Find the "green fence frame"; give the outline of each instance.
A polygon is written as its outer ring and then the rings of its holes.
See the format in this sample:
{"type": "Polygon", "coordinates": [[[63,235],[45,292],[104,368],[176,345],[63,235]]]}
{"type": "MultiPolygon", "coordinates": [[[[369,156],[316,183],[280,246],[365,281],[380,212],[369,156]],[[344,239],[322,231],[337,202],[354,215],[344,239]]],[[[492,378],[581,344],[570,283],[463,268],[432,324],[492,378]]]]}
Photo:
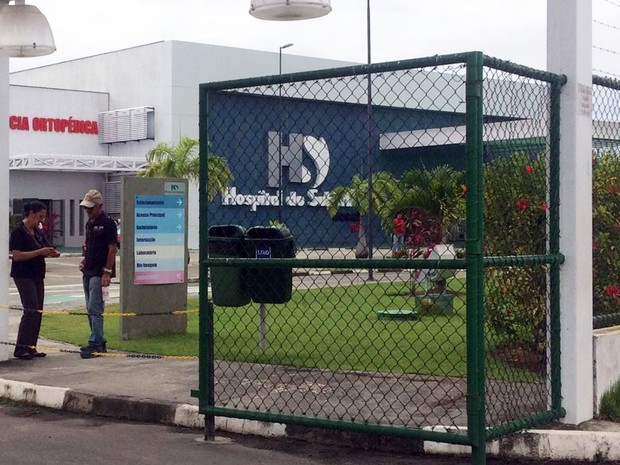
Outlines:
{"type": "MultiPolygon", "coordinates": [[[[200,85],[200,141],[209,140],[207,119],[210,92],[262,85],[274,85],[306,80],[331,78],[441,65],[462,64],[466,65],[466,131],[467,181],[468,191],[466,209],[466,258],[453,260],[405,260],[399,259],[317,260],[279,259],[266,260],[226,258],[208,258],[207,253],[207,234],[209,220],[206,207],[200,207],[200,271],[199,356],[199,390],[192,393],[199,399],[199,412],[206,415],[206,439],[214,438],[213,416],[220,416],[389,435],[472,446],[472,463],[485,464],[486,442],[528,427],[562,417],[565,413],[561,405],[560,362],[560,319],[559,296],[560,264],[564,261],[559,249],[559,96],[566,77],[517,65],[486,56],[479,52],[465,53],[378,64],[204,84],[200,85]],[[213,304],[207,300],[209,267],[242,266],[258,267],[292,267],[309,268],[320,267],[358,269],[378,268],[411,269],[420,268],[467,269],[466,283],[467,403],[467,434],[424,430],[419,428],[393,427],[233,409],[214,405],[214,343],[213,304]],[[483,212],[483,67],[498,69],[550,83],[551,111],[549,193],[550,197],[548,254],[540,256],[488,257],[484,255],[483,244],[484,221],[483,212]],[[549,264],[549,311],[551,402],[548,410],[488,429],[485,418],[485,380],[484,269],[488,267],[534,265],[549,264]]],[[[201,169],[199,184],[200,206],[207,206],[207,145],[200,143],[201,169]]]]}
{"type": "MultiPolygon", "coordinates": [[[[617,111],[613,110],[617,108],[617,101],[620,97],[620,80],[607,77],[592,75],[592,94],[593,108],[597,109],[604,108],[607,110],[604,115],[605,120],[617,121],[619,115],[617,111]],[[610,96],[614,99],[610,102],[610,96]]],[[[616,304],[616,311],[604,312],[597,311],[597,299],[605,298],[597,295],[597,284],[603,285],[603,283],[597,283],[597,277],[595,273],[594,278],[594,302],[593,329],[605,328],[618,325],[620,324],[620,309],[616,304]]],[[[620,139],[620,133],[617,128],[610,127],[606,134],[602,137],[614,140],[620,139]]],[[[620,279],[616,270],[612,271],[605,270],[601,270],[602,275],[610,274],[604,278],[609,282],[613,282],[620,279]]],[[[596,134],[593,134],[593,150],[596,146],[596,134]]],[[[613,151],[615,156],[620,155],[616,146],[613,151]]],[[[615,235],[617,231],[609,230],[610,235],[615,235]]],[[[596,216],[593,220],[594,229],[596,229],[596,216]]],[[[596,260],[594,260],[593,269],[596,270],[596,260]]],[[[593,205],[593,214],[596,210],[597,205],[593,205]]],[[[616,261],[616,257],[612,256],[610,261],[616,261]]],[[[593,203],[596,197],[593,191],[593,203]]],[[[595,176],[593,176],[593,186],[595,183],[595,176]]],[[[593,115],[593,126],[595,123],[593,115]]]]}

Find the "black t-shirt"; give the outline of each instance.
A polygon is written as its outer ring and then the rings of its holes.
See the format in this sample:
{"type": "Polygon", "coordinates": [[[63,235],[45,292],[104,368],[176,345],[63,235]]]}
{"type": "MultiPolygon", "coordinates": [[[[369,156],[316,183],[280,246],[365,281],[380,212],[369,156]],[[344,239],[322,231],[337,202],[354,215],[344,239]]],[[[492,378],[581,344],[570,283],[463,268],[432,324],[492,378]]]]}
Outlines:
{"type": "MultiPolygon", "coordinates": [[[[42,232],[35,228],[34,236],[29,233],[22,221],[11,233],[9,241],[9,250],[13,251],[16,250],[24,252],[33,251],[48,246],[47,241],[42,232]]],[[[44,279],[46,268],[44,256],[37,256],[28,260],[18,261],[12,259],[10,276],[14,278],[44,279]]]]}
{"type": "Polygon", "coordinates": [[[94,221],[88,220],[86,224],[86,233],[84,265],[83,272],[85,276],[101,276],[103,273],[103,268],[107,266],[108,248],[110,244],[116,245],[117,238],[116,225],[113,219],[109,218],[106,213],[102,211],[94,221]]]}

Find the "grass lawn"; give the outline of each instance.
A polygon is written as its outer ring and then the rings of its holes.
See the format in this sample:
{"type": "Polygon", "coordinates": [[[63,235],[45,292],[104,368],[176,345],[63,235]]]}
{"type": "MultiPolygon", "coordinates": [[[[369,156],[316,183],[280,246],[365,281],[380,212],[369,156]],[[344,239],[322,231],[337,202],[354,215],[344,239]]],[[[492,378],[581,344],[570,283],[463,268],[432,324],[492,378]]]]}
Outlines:
{"type": "MultiPolygon", "coordinates": [[[[414,309],[414,298],[407,293],[409,283],[400,281],[393,283],[373,283],[294,291],[292,300],[285,304],[267,304],[267,346],[264,354],[259,347],[259,304],[251,304],[241,307],[215,307],[215,344],[216,358],[233,361],[256,362],[301,367],[316,367],[329,369],[375,371],[461,377],[466,375],[465,311],[464,296],[457,295],[454,299],[454,316],[422,315],[419,320],[411,321],[378,319],[377,311],[388,309],[414,309]]],[[[109,349],[133,352],[185,356],[196,356],[198,352],[198,314],[192,312],[188,317],[187,334],[155,336],[123,342],[119,337],[119,316],[105,317],[105,331],[109,349]]],[[[43,319],[42,336],[79,345],[85,344],[89,334],[87,317],[46,314],[43,319]]],[[[530,379],[531,375],[490,358],[488,366],[490,376],[503,379],[523,380],[530,379]]],[[[455,290],[463,290],[463,280],[453,279],[450,286],[455,290]]],[[[188,300],[188,309],[198,309],[198,298],[188,300]]],[[[119,306],[108,304],[105,311],[112,313],[119,311],[119,306]]]]}

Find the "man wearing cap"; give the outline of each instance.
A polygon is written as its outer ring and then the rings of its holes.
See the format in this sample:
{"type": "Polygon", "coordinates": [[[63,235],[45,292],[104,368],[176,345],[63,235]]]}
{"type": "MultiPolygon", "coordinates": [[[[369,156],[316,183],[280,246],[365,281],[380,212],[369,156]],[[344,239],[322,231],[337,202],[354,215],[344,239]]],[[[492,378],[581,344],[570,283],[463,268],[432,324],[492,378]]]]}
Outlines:
{"type": "Polygon", "coordinates": [[[88,316],[91,333],[87,345],[80,348],[82,358],[92,358],[106,352],[106,340],[104,336],[103,314],[104,310],[104,305],[102,289],[109,286],[115,272],[116,246],[117,239],[116,224],[103,210],[103,197],[99,191],[92,189],[85,194],[80,206],[84,208],[88,216],[88,220],[86,224],[86,237],[84,249],[84,257],[79,266],[83,274],[83,285],[88,316]]]}

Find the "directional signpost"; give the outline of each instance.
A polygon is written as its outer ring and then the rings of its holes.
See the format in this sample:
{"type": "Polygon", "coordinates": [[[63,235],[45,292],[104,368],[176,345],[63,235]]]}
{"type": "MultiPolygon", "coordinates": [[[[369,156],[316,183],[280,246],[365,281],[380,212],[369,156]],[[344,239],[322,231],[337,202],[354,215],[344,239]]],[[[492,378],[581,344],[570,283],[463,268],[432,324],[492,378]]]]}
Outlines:
{"type": "Polygon", "coordinates": [[[183,179],[128,177],[123,179],[122,210],[123,237],[121,243],[121,287],[120,298],[121,312],[135,314],[135,317],[121,318],[120,329],[122,339],[131,339],[156,334],[185,333],[187,326],[187,315],[177,313],[187,308],[187,224],[188,182],[183,179]],[[139,317],[142,313],[149,317],[139,317]]]}

